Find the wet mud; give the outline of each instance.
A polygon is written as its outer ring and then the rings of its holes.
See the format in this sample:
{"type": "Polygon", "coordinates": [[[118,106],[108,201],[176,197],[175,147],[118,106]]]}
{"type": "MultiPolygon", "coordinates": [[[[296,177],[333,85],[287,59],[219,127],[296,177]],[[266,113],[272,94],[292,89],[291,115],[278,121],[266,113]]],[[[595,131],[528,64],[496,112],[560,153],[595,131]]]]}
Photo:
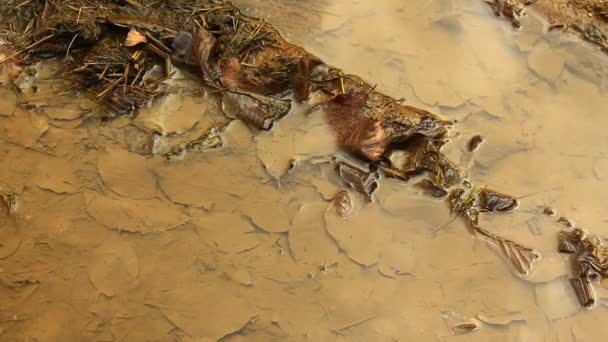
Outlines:
{"type": "MultiPolygon", "coordinates": [[[[102,120],[89,114],[98,110],[87,99],[67,91],[61,78],[52,77],[62,62],[40,63],[20,75],[8,64],[2,65],[3,78],[12,79],[27,101],[5,85],[0,91],[0,293],[0,336],[3,340],[168,341],[452,341],[522,340],[573,341],[601,340],[606,333],[608,294],[600,282],[592,287],[597,302],[593,311],[581,308],[586,289],[575,293],[571,280],[581,275],[575,267],[577,255],[559,253],[559,237],[567,222],[584,227],[594,236],[608,236],[605,213],[608,167],[604,122],[608,60],[598,49],[575,38],[547,31],[548,24],[531,13],[522,18],[522,28],[516,31],[495,19],[485,4],[472,1],[355,2],[346,1],[240,0],[235,3],[248,14],[270,21],[293,43],[303,47],[326,62],[363,77],[379,91],[458,123],[441,151],[482,190],[486,184],[497,192],[486,194],[486,204],[495,213],[479,216],[479,224],[495,234],[530,246],[544,256],[530,273],[522,276],[499,247],[472,234],[468,222],[451,214],[445,194],[417,179],[407,182],[384,176],[353,176],[349,186],[329,161],[337,151],[332,125],[303,105],[296,105],[267,132],[241,120],[227,121],[222,104],[202,95],[199,84],[178,70],[164,81],[167,92],[155,106],[140,108],[138,116],[102,120]],[[511,199],[492,195],[511,194],[511,199]]],[[[582,260],[595,266],[604,255],[582,260]]]]}

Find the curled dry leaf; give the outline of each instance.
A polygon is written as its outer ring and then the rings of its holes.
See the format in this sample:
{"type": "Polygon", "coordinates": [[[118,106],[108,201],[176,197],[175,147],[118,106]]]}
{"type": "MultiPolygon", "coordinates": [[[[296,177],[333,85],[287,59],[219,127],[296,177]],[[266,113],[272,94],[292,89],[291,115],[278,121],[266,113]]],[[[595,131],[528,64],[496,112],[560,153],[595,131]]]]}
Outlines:
{"type": "Polygon", "coordinates": [[[210,59],[211,54],[215,47],[216,41],[215,37],[208,31],[203,28],[199,28],[197,32],[194,37],[194,51],[195,63],[198,64],[203,75],[206,79],[210,80],[214,77],[217,72],[213,63],[210,59]]]}
{"type": "Polygon", "coordinates": [[[125,42],[125,46],[131,47],[137,45],[141,43],[147,43],[147,38],[136,30],[132,29],[128,32],[125,42]]]}

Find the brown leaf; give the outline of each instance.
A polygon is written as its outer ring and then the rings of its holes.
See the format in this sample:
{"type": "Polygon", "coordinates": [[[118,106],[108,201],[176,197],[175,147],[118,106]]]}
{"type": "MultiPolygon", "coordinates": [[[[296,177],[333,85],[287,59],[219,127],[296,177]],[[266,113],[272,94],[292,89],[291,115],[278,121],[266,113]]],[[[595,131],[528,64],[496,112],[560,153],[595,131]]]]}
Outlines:
{"type": "Polygon", "coordinates": [[[125,41],[125,46],[131,47],[137,45],[141,43],[147,43],[147,38],[136,30],[133,29],[128,32],[127,37],[125,41]]]}
{"type": "Polygon", "coordinates": [[[363,115],[362,111],[366,102],[367,95],[362,93],[338,94],[333,100],[326,104],[324,109],[330,124],[333,128],[336,135],[337,142],[340,147],[349,151],[360,155],[369,160],[378,160],[382,155],[388,146],[388,142],[384,128],[380,122],[363,115]]]}
{"type": "Polygon", "coordinates": [[[204,77],[208,79],[212,79],[215,73],[212,67],[210,58],[216,43],[215,37],[208,31],[200,27],[195,36],[194,47],[194,54],[196,63],[198,64],[202,72],[204,77]]]}

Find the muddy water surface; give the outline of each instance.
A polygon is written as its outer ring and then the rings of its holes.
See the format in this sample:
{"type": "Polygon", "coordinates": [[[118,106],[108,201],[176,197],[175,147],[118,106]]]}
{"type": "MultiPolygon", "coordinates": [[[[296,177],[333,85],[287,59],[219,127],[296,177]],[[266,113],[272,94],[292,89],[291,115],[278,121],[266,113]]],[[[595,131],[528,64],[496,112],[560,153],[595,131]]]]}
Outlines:
{"type": "MultiPolygon", "coordinates": [[[[299,107],[267,133],[258,133],[237,120],[229,123],[215,102],[179,72],[166,84],[169,95],[134,119],[121,118],[103,122],[89,116],[97,108],[68,93],[57,95],[62,83],[51,75],[58,65],[36,65],[36,78],[24,73],[17,82],[27,99],[28,107],[8,89],[0,89],[0,187],[17,198],[16,215],[0,217],[0,335],[3,340],[69,341],[453,341],[594,341],[607,335],[608,302],[601,301],[594,310],[581,310],[567,281],[568,261],[557,253],[557,232],[563,227],[541,212],[546,205],[596,234],[607,236],[605,204],[608,199],[608,142],[605,132],[608,59],[594,48],[564,35],[544,33],[544,23],[533,15],[525,18],[522,32],[492,17],[489,9],[475,1],[266,1],[240,0],[236,4],[276,25],[290,40],[330,63],[376,84],[381,91],[459,122],[445,151],[474,182],[521,198],[521,207],[513,214],[482,217],[487,229],[538,249],[544,257],[530,276],[521,279],[486,240],[475,237],[461,220],[452,221],[447,204],[424,196],[414,186],[383,178],[373,204],[351,191],[339,179],[329,161],[336,151],[326,123],[307,107],[299,107]],[[223,148],[193,150],[169,160],[161,154],[226,124],[221,136],[223,148]],[[354,209],[346,219],[336,214],[332,197],[346,189],[354,209]],[[467,152],[468,141],[477,134],[485,137],[477,152],[467,152]]],[[[608,297],[599,287],[598,298],[608,297]]]]}

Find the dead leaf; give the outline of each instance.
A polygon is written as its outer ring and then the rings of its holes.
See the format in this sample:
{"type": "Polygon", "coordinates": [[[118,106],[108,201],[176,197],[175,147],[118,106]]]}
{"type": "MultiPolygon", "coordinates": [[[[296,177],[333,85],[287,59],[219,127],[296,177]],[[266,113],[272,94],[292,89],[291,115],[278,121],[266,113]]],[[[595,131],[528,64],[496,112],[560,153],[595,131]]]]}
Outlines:
{"type": "Polygon", "coordinates": [[[327,207],[327,203],[321,202],[322,203],[304,204],[298,211],[289,230],[289,245],[293,254],[295,261],[299,263],[313,266],[317,268],[322,265],[329,265],[333,264],[337,261],[338,253],[338,248],[325,229],[323,215],[327,207]]]}
{"type": "Polygon", "coordinates": [[[146,199],[153,198],[156,193],[156,179],[146,166],[146,160],[143,156],[120,149],[112,148],[100,153],[98,161],[98,170],[105,184],[111,189],[119,195],[135,199],[146,199]]]}
{"type": "Polygon", "coordinates": [[[158,170],[159,178],[159,183],[164,193],[172,200],[177,203],[210,209],[214,206],[230,211],[238,208],[238,200],[249,200],[259,180],[266,176],[265,171],[254,156],[242,156],[238,158],[226,155],[221,151],[206,153],[200,160],[184,163],[167,164],[158,170]]]}
{"type": "Polygon", "coordinates": [[[85,192],[85,203],[87,213],[97,221],[110,229],[121,231],[148,233],[166,231],[180,226],[188,222],[188,216],[176,208],[158,199],[144,200],[118,199],[106,196],[93,192],[85,192]]]}
{"type": "Polygon", "coordinates": [[[34,182],[39,188],[61,194],[74,193],[78,191],[80,181],[74,170],[70,167],[69,163],[62,159],[49,159],[47,160],[39,161],[40,165],[34,177],[34,182]]]}
{"type": "Polygon", "coordinates": [[[132,29],[128,32],[125,42],[125,46],[131,47],[141,43],[147,43],[147,38],[136,30],[132,29]]]}
{"type": "Polygon", "coordinates": [[[538,263],[530,275],[524,278],[526,280],[535,283],[542,283],[552,281],[562,276],[564,276],[568,268],[567,258],[565,258],[561,255],[557,253],[544,253],[542,262],[538,263]]]}
{"type": "Polygon", "coordinates": [[[198,283],[183,285],[170,289],[159,294],[157,299],[149,301],[151,305],[158,306],[169,320],[177,327],[195,339],[208,338],[219,340],[226,336],[242,329],[256,314],[254,308],[244,299],[237,295],[230,284],[217,282],[213,284],[202,284],[198,283]]]}
{"type": "Polygon", "coordinates": [[[3,226],[0,225],[0,260],[6,259],[15,253],[21,244],[21,239],[18,235],[17,229],[15,227],[3,226]]]}
{"type": "Polygon", "coordinates": [[[541,78],[548,81],[552,81],[556,80],[563,70],[565,62],[565,58],[563,54],[550,46],[545,42],[540,42],[535,45],[528,57],[528,66],[541,78]]]}
{"type": "Polygon", "coordinates": [[[254,227],[239,214],[227,213],[214,213],[202,217],[193,223],[197,226],[201,237],[208,245],[220,251],[230,253],[238,253],[255,248],[260,244],[260,240],[255,232],[254,227]]]}
{"type": "Polygon", "coordinates": [[[415,262],[414,252],[412,244],[406,241],[400,242],[392,242],[382,249],[380,259],[378,265],[378,271],[385,276],[393,278],[404,275],[413,273],[415,262]]]}
{"type": "Polygon", "coordinates": [[[26,147],[30,147],[36,144],[37,140],[49,129],[47,116],[38,114],[17,108],[13,116],[4,120],[0,121],[0,136],[4,136],[12,141],[19,143],[26,147]]]}
{"type": "Polygon", "coordinates": [[[279,233],[286,232],[290,229],[292,220],[301,205],[318,198],[317,190],[310,186],[305,186],[291,185],[278,188],[271,184],[265,184],[258,182],[253,188],[254,190],[250,196],[237,201],[239,210],[251,219],[256,226],[265,231],[272,233],[279,233]]]}
{"type": "Polygon", "coordinates": [[[277,122],[271,131],[259,134],[257,138],[257,156],[264,165],[269,175],[278,180],[292,167],[292,160],[295,160],[294,147],[294,138],[291,132],[285,130],[281,122],[277,122]]]}
{"type": "Polygon", "coordinates": [[[543,311],[548,318],[552,320],[569,317],[580,310],[580,306],[574,291],[566,277],[562,277],[549,282],[536,284],[535,287],[536,303],[543,311]]]}
{"type": "Polygon", "coordinates": [[[17,108],[17,96],[14,91],[7,88],[2,87],[0,90],[0,116],[12,116],[17,108]]]}
{"type": "MultiPolygon", "coordinates": [[[[333,203],[330,203],[329,208],[325,214],[326,229],[350,259],[364,266],[371,266],[378,262],[381,252],[388,243],[391,237],[391,230],[392,220],[387,220],[386,217],[377,206],[365,204],[362,198],[355,194],[351,194],[352,199],[358,198],[354,208],[361,208],[360,210],[346,217],[342,217],[333,210],[333,203]]],[[[393,223],[398,226],[398,222],[393,223]]]]}
{"type": "Polygon", "coordinates": [[[139,270],[138,258],[130,244],[116,236],[105,241],[99,247],[94,250],[91,263],[89,267],[89,277],[94,286],[103,294],[107,296],[113,296],[137,286],[137,278],[139,270]]]}

